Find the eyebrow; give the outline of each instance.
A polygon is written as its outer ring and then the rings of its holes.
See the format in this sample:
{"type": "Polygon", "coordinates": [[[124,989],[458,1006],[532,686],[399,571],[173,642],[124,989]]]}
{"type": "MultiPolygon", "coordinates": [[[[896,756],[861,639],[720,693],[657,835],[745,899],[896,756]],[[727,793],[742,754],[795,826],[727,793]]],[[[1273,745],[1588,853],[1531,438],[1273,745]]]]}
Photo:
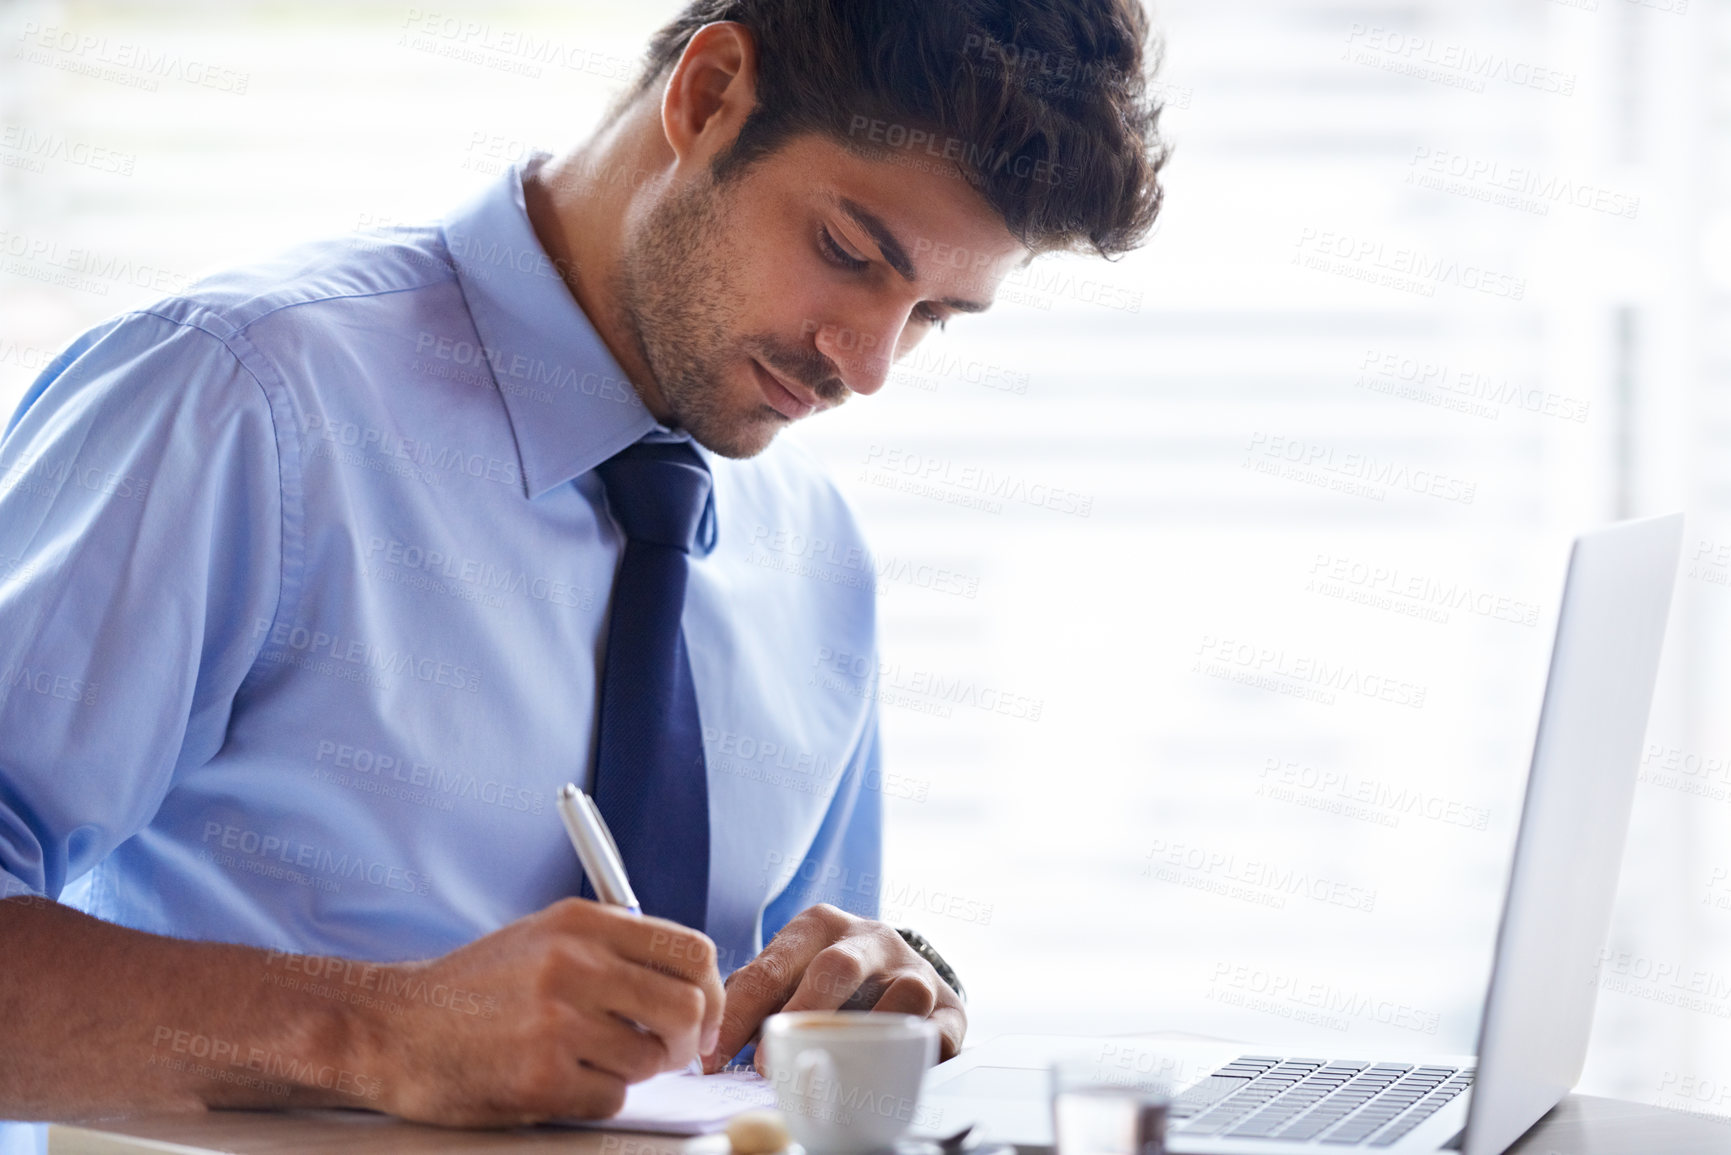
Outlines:
{"type": "MultiPolygon", "coordinates": [[[[880,218],[856,202],[844,197],[838,200],[840,209],[873,239],[886,263],[908,283],[917,283],[919,277],[905,249],[893,232],[880,218]]],[[[942,304],[959,312],[978,313],[988,310],[989,304],[959,298],[947,297],[937,300],[942,304]]]]}

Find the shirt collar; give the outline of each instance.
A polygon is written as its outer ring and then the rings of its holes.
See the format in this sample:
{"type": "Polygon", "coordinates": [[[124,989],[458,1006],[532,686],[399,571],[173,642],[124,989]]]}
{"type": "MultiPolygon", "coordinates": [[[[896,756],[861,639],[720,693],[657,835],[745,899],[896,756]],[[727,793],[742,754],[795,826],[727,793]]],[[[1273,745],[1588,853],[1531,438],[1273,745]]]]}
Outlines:
{"type": "Polygon", "coordinates": [[[533,231],[526,208],[521,178],[547,157],[542,153],[513,168],[443,223],[444,235],[469,312],[482,343],[481,352],[499,388],[515,438],[526,496],[532,499],[589,470],[659,427],[602,341],[533,231]]]}

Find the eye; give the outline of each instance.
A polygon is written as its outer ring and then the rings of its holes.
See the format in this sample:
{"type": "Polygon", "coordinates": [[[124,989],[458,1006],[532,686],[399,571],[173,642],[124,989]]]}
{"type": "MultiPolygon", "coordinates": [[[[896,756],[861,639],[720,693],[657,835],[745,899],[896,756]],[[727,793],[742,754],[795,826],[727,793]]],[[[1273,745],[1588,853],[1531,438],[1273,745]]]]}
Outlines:
{"type": "Polygon", "coordinates": [[[852,255],[837,242],[826,226],[820,226],[819,237],[819,247],[826,259],[837,266],[853,271],[861,270],[869,266],[869,261],[852,255]]]}
{"type": "Polygon", "coordinates": [[[936,326],[940,331],[945,328],[948,318],[940,314],[923,302],[915,307],[915,315],[928,324],[936,326]]]}

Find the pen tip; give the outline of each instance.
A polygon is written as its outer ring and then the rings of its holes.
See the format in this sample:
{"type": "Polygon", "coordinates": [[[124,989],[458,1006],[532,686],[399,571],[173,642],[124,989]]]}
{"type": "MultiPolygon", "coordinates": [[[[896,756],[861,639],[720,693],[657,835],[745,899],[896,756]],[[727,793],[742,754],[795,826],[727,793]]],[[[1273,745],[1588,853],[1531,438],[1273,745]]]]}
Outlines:
{"type": "Polygon", "coordinates": [[[574,783],[568,783],[559,790],[558,795],[561,798],[569,799],[577,797],[578,789],[574,783]]]}

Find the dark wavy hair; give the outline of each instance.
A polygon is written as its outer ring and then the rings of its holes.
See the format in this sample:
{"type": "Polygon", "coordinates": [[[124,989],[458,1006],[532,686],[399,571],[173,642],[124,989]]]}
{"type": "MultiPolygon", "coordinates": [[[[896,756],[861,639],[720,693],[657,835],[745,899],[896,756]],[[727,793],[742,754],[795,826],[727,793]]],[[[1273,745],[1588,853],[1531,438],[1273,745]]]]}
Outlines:
{"type": "Polygon", "coordinates": [[[714,163],[718,180],[734,175],[796,135],[818,132],[861,154],[955,167],[979,191],[1018,239],[1035,251],[1068,249],[1116,256],[1144,242],[1163,203],[1159,175],[1170,151],[1157,132],[1161,105],[1150,86],[1160,50],[1139,0],[695,0],[654,36],[629,102],[651,91],[670,71],[697,30],[714,21],[737,21],[754,36],[758,54],[757,103],[730,150],[714,163]]]}

